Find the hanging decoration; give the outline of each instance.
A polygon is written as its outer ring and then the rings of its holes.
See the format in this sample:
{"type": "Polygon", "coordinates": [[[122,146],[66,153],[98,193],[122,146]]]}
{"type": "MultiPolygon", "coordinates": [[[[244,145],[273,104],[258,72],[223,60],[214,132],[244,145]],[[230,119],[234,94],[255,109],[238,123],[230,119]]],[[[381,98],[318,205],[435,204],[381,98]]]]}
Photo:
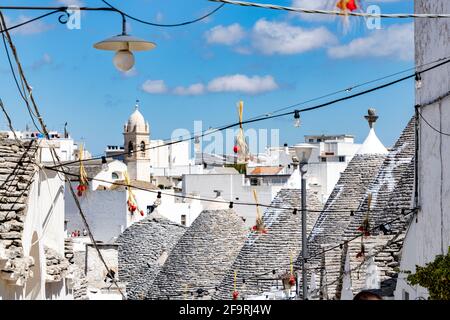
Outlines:
{"type": "Polygon", "coordinates": [[[88,184],[88,179],[87,174],[84,167],[83,155],[84,153],[82,144],[80,144],[79,151],[79,159],[80,163],[79,168],[79,183],[77,187],[77,194],[80,198],[87,189],[89,182],[88,184]]]}
{"type": "Polygon", "coordinates": [[[360,252],[357,253],[356,258],[362,260],[364,260],[365,256],[365,247],[363,241],[361,241],[361,243],[360,252]]]}
{"type": "Polygon", "coordinates": [[[296,280],[294,275],[293,260],[292,253],[291,251],[290,258],[290,273],[289,284],[292,286],[294,286],[296,282],[296,280]]]}
{"type": "Polygon", "coordinates": [[[365,217],[361,225],[358,229],[358,231],[362,233],[361,240],[361,246],[360,251],[356,256],[356,258],[360,259],[364,259],[365,255],[365,253],[364,238],[370,236],[370,228],[369,217],[371,206],[372,199],[372,195],[370,192],[368,195],[368,209],[365,217]]]}
{"type": "Polygon", "coordinates": [[[360,0],[339,0],[336,2],[336,6],[343,14],[343,20],[344,32],[347,32],[349,28],[349,17],[348,13],[358,10],[362,12],[362,6],[360,2],[360,0]]]}
{"type": "Polygon", "coordinates": [[[240,125],[238,133],[235,140],[235,144],[233,148],[233,152],[237,155],[237,163],[240,164],[246,164],[249,158],[248,155],[248,146],[245,140],[245,136],[242,123],[243,121],[243,101],[240,101],[237,106],[238,110],[239,119],[239,123],[240,125]]]}
{"type": "Polygon", "coordinates": [[[127,199],[128,210],[132,216],[137,210],[141,216],[144,216],[144,211],[139,209],[138,206],[136,199],[131,187],[130,179],[127,172],[125,171],[124,173],[125,183],[128,187],[128,201],[127,199]]]}
{"type": "Polygon", "coordinates": [[[233,300],[237,300],[239,295],[239,292],[237,290],[237,272],[235,269],[234,274],[234,289],[232,295],[233,300]]]}
{"type": "Polygon", "coordinates": [[[352,12],[358,9],[359,9],[359,7],[358,0],[338,0],[336,6],[338,8],[343,12],[345,13],[352,12]]]}
{"type": "Polygon", "coordinates": [[[369,193],[368,198],[368,209],[364,219],[358,230],[360,232],[366,237],[370,236],[370,230],[369,215],[371,207],[372,198],[372,194],[370,193],[369,193]]]}
{"type": "Polygon", "coordinates": [[[293,261],[293,256],[291,251],[290,256],[290,267],[289,271],[284,272],[281,276],[281,281],[282,279],[284,289],[286,290],[286,294],[289,294],[290,289],[296,284],[296,278],[294,274],[293,261]]]}
{"type": "Polygon", "coordinates": [[[257,215],[256,216],[256,223],[251,229],[251,231],[254,231],[259,232],[265,234],[267,233],[267,229],[265,227],[264,223],[260,210],[258,202],[257,194],[255,189],[253,189],[253,195],[255,200],[256,206],[257,215]]]}

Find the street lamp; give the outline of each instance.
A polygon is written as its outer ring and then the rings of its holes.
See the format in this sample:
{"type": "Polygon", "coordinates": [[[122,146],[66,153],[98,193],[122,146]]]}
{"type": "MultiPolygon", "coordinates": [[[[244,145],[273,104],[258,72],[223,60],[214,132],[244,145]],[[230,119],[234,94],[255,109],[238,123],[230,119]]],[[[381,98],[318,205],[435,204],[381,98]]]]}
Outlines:
{"type": "Polygon", "coordinates": [[[122,13],[122,34],[111,37],[101,41],[94,44],[94,48],[101,50],[117,51],[113,59],[113,63],[118,70],[125,72],[129,70],[134,66],[135,60],[132,51],[146,51],[154,49],[157,45],[155,43],[144,40],[127,34],[126,29],[126,22],[125,17],[122,13]]]}
{"type": "Polygon", "coordinates": [[[313,145],[305,143],[294,145],[295,153],[298,159],[299,163],[299,168],[301,175],[301,195],[302,225],[302,273],[303,295],[303,300],[307,299],[307,275],[305,266],[305,262],[308,258],[307,241],[307,234],[306,203],[306,180],[305,175],[307,172],[307,165],[313,149],[316,149],[317,147],[313,145]]]}

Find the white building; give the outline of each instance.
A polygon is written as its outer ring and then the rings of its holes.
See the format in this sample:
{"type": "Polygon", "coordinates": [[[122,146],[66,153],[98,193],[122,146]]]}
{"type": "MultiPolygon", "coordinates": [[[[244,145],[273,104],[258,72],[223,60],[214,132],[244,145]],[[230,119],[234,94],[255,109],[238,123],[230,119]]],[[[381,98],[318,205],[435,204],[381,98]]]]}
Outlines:
{"type": "MultiPolygon", "coordinates": [[[[264,204],[269,204],[278,192],[288,180],[288,176],[283,176],[278,182],[272,181],[272,177],[267,179],[263,177],[257,182],[247,177],[243,174],[239,174],[234,168],[218,168],[207,174],[192,174],[183,176],[183,195],[197,195],[202,198],[216,199],[218,191],[225,202],[234,202],[255,203],[253,196],[253,190],[256,190],[259,203],[264,204]],[[223,169],[232,169],[228,170],[232,172],[222,173],[223,169]]],[[[245,219],[246,225],[253,226],[256,218],[256,210],[254,206],[250,206],[236,204],[232,205],[236,213],[245,219]]],[[[207,209],[216,204],[212,202],[203,201],[203,206],[207,209]]]]}
{"type": "MultiPolygon", "coordinates": [[[[450,87],[450,65],[446,64],[433,70],[421,74],[421,85],[416,90],[416,103],[424,106],[418,109],[421,114],[418,118],[419,125],[418,132],[419,137],[418,172],[417,178],[418,186],[418,197],[416,205],[420,208],[409,229],[405,239],[400,269],[415,272],[415,265],[423,266],[435,259],[436,255],[447,255],[450,242],[450,140],[439,132],[450,133],[450,101],[448,94],[450,87]]],[[[449,19],[415,19],[415,59],[418,66],[447,56],[450,51],[449,35],[450,25],[449,19]]],[[[428,298],[429,294],[426,289],[419,286],[410,286],[405,280],[406,275],[400,273],[396,293],[396,299],[411,299],[428,298]]],[[[450,2],[446,0],[436,0],[432,1],[416,0],[415,5],[415,13],[450,13],[450,2]]]]}
{"type": "Polygon", "coordinates": [[[317,191],[321,201],[325,203],[333,189],[339,179],[340,175],[346,168],[348,164],[361,146],[361,144],[354,143],[354,136],[348,135],[324,135],[314,136],[310,135],[305,137],[305,142],[318,146],[313,151],[310,158],[308,168],[308,182],[310,187],[317,191]]]}
{"type": "Polygon", "coordinates": [[[3,198],[0,208],[0,299],[71,299],[71,284],[69,272],[69,262],[65,259],[64,244],[64,181],[58,174],[52,171],[39,169],[35,164],[41,157],[37,141],[22,141],[24,148],[14,140],[1,138],[0,143],[0,160],[2,167],[0,178],[2,185],[0,192],[3,198]],[[31,161],[23,161],[19,160],[28,157],[31,161]]]}
{"type": "MultiPolygon", "coordinates": [[[[27,141],[34,140],[38,141],[41,150],[39,154],[40,157],[39,162],[53,162],[52,154],[50,151],[53,147],[61,161],[68,161],[76,159],[78,156],[78,146],[66,131],[63,135],[56,131],[50,131],[49,133],[50,139],[46,139],[40,132],[34,131],[26,130],[24,131],[15,131],[14,133],[11,131],[2,131],[6,138],[13,139],[16,137],[21,140],[27,141]]],[[[91,157],[90,153],[84,149],[84,159],[91,157]]]]}

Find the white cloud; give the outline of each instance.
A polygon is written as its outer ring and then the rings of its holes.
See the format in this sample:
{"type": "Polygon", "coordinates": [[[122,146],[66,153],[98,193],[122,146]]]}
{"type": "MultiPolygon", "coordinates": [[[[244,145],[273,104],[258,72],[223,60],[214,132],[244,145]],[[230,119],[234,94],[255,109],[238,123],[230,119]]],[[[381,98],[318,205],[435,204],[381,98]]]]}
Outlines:
{"type": "Polygon", "coordinates": [[[164,18],[163,13],[159,12],[157,12],[156,17],[156,22],[160,23],[162,22],[164,18]]]}
{"type": "Polygon", "coordinates": [[[229,45],[233,45],[239,43],[245,36],[245,31],[237,22],[228,26],[218,25],[209,30],[205,32],[205,37],[208,43],[220,44],[229,45]]]}
{"type": "MultiPolygon", "coordinates": [[[[297,8],[301,8],[319,10],[336,10],[336,0],[292,0],[291,6],[297,8]]],[[[291,12],[290,15],[300,18],[301,20],[312,21],[332,21],[336,19],[336,16],[319,14],[311,14],[305,13],[291,12]]]]}
{"type": "Polygon", "coordinates": [[[265,54],[269,55],[274,54],[296,54],[331,45],[337,41],[334,35],[325,27],[321,27],[310,29],[306,29],[288,24],[284,22],[271,22],[264,19],[260,19],[255,24],[253,28],[252,43],[253,47],[265,54]]]}
{"type": "Polygon", "coordinates": [[[268,75],[260,77],[261,76],[255,76],[249,77],[245,75],[237,74],[233,75],[229,75],[220,77],[214,79],[209,82],[207,87],[209,92],[241,92],[251,94],[255,94],[274,90],[278,88],[277,84],[272,76],[268,75]]]}
{"type": "Polygon", "coordinates": [[[204,93],[205,91],[205,86],[201,83],[195,83],[197,84],[193,84],[187,87],[180,86],[176,87],[173,91],[174,94],[179,95],[200,95],[204,93]]]}
{"type": "Polygon", "coordinates": [[[162,80],[147,80],[141,85],[142,90],[148,93],[157,94],[164,93],[168,91],[167,87],[164,81],[162,80]]]}
{"type": "MultiPolygon", "coordinates": [[[[10,30],[11,34],[27,35],[31,35],[41,33],[49,30],[53,28],[53,25],[47,24],[40,20],[23,25],[17,28],[10,30]]],[[[24,22],[28,21],[33,18],[23,15],[19,15],[16,19],[12,19],[7,16],[5,18],[6,26],[9,28],[24,22]]]]}
{"type": "Polygon", "coordinates": [[[278,85],[273,77],[269,75],[261,76],[250,76],[239,74],[227,75],[214,78],[206,84],[200,82],[185,86],[178,86],[172,89],[167,86],[163,80],[148,80],[143,83],[141,87],[144,92],[155,94],[171,94],[183,96],[191,96],[202,95],[208,93],[235,92],[239,92],[247,94],[257,94],[272,91],[278,88],[278,85]]]}
{"type": "Polygon", "coordinates": [[[387,29],[373,30],[369,36],[352,40],[351,42],[347,44],[329,48],[328,53],[330,57],[335,58],[364,57],[391,57],[403,60],[412,60],[414,55],[414,32],[412,23],[406,24],[398,24],[390,26],[387,29]]]}
{"type": "Polygon", "coordinates": [[[33,70],[36,70],[47,65],[51,65],[53,63],[53,59],[51,57],[48,53],[44,53],[44,55],[38,60],[33,63],[31,67],[32,67],[33,70]]]}

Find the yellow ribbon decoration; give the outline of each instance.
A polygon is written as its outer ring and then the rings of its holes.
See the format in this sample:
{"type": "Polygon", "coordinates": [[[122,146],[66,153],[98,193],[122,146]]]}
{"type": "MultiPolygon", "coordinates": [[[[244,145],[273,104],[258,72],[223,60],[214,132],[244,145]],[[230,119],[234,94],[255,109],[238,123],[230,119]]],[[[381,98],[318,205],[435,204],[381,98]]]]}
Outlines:
{"type": "Polygon", "coordinates": [[[253,189],[253,196],[256,204],[257,214],[257,219],[260,219],[261,217],[260,210],[258,202],[257,193],[255,189],[253,189]]]}
{"type": "Polygon", "coordinates": [[[293,277],[294,272],[293,271],[293,263],[292,250],[290,253],[290,272],[293,277]]]}
{"type": "Polygon", "coordinates": [[[125,184],[128,188],[128,201],[137,205],[134,195],[132,191],[130,180],[127,170],[123,173],[124,175],[125,184]]]}
{"type": "Polygon", "coordinates": [[[238,110],[239,118],[240,128],[242,131],[243,127],[242,125],[243,117],[243,101],[241,101],[243,100],[239,101],[238,110]]]}
{"type": "Polygon", "coordinates": [[[83,144],[80,144],[79,151],[79,157],[80,165],[79,169],[80,179],[80,184],[85,185],[89,184],[88,183],[87,174],[84,167],[83,160],[83,153],[84,155],[83,148],[83,144]]]}

